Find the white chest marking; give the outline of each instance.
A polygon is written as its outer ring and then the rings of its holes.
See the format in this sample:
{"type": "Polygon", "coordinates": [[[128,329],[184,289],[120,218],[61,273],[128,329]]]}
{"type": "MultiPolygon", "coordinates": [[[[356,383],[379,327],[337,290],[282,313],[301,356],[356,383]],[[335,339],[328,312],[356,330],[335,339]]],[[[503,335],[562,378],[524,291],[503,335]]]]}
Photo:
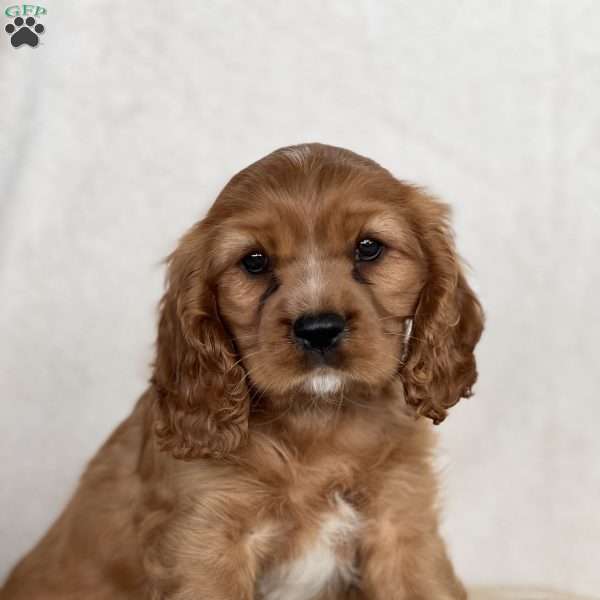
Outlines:
{"type": "Polygon", "coordinates": [[[349,560],[340,559],[336,550],[341,544],[350,542],[360,526],[360,517],[348,503],[336,496],[334,510],[324,517],[317,537],[311,546],[301,556],[290,562],[277,566],[265,575],[259,582],[259,592],[261,600],[310,600],[316,597],[327,584],[337,579],[347,583],[354,578],[353,566],[349,560]]]}

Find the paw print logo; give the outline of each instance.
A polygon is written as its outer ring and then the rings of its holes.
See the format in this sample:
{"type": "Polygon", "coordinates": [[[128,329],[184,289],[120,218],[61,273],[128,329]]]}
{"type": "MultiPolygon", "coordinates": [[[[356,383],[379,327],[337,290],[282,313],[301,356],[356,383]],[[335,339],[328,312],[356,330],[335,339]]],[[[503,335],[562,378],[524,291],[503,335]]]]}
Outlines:
{"type": "Polygon", "coordinates": [[[11,35],[10,39],[12,46],[16,48],[24,44],[28,45],[35,48],[39,42],[39,38],[38,34],[42,34],[45,29],[43,25],[36,22],[33,17],[29,17],[25,20],[20,17],[16,17],[13,22],[15,24],[10,24],[6,25],[5,30],[7,34],[11,35]]]}

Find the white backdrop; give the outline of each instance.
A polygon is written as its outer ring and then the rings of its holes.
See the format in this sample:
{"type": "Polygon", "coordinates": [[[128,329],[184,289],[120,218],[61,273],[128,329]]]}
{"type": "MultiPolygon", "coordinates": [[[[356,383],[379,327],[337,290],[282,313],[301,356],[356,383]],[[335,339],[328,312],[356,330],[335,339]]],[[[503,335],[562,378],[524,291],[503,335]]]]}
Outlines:
{"type": "Polygon", "coordinates": [[[537,583],[600,595],[600,362],[598,358],[600,273],[600,7],[599,1],[469,1],[185,2],[49,1],[41,46],[12,49],[2,23],[0,55],[0,576],[39,537],[68,497],[82,467],[116,423],[126,415],[147,381],[163,272],[160,262],[234,172],[278,146],[314,140],[344,146],[376,159],[399,176],[427,186],[454,206],[459,248],[469,262],[489,318],[479,351],[480,377],[475,397],[460,404],[440,429],[445,499],[445,528],[459,572],[471,583],[537,583]]]}

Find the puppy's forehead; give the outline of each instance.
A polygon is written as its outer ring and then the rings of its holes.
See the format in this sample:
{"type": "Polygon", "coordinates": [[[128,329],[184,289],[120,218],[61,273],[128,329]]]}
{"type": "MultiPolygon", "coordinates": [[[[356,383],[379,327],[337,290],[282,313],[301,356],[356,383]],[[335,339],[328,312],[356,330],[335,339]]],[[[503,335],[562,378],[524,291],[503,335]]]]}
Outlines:
{"type": "Polygon", "coordinates": [[[360,234],[372,235],[395,240],[407,246],[410,241],[409,229],[402,215],[367,189],[325,189],[315,190],[298,188],[293,191],[282,188],[278,193],[255,197],[244,207],[238,205],[239,211],[224,223],[223,234],[223,246],[233,252],[259,246],[283,260],[297,256],[300,249],[306,246],[328,253],[345,253],[360,234]]]}
{"type": "Polygon", "coordinates": [[[278,150],[245,169],[232,178],[218,198],[207,218],[219,240],[216,246],[231,258],[256,247],[276,255],[281,260],[301,256],[303,247],[310,246],[312,254],[349,253],[360,235],[365,234],[401,249],[415,249],[416,243],[414,232],[407,219],[409,199],[416,190],[396,179],[386,170],[370,160],[342,149],[310,144],[278,150]]]}

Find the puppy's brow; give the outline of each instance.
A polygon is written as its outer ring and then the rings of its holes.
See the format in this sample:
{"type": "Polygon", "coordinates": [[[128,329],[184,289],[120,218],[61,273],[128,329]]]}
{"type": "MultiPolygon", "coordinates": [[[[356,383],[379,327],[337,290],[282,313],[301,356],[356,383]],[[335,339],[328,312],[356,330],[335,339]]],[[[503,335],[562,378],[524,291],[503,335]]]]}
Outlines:
{"type": "Polygon", "coordinates": [[[240,256],[243,252],[251,250],[257,246],[256,238],[248,233],[240,230],[228,230],[220,233],[217,238],[218,250],[213,257],[215,265],[218,268],[225,265],[233,257],[240,256]]]}
{"type": "Polygon", "coordinates": [[[407,224],[403,222],[395,216],[387,214],[377,214],[370,217],[365,223],[363,227],[363,232],[376,236],[382,237],[382,241],[397,246],[397,249],[412,255],[418,254],[419,248],[414,237],[410,232],[407,224]]]}

